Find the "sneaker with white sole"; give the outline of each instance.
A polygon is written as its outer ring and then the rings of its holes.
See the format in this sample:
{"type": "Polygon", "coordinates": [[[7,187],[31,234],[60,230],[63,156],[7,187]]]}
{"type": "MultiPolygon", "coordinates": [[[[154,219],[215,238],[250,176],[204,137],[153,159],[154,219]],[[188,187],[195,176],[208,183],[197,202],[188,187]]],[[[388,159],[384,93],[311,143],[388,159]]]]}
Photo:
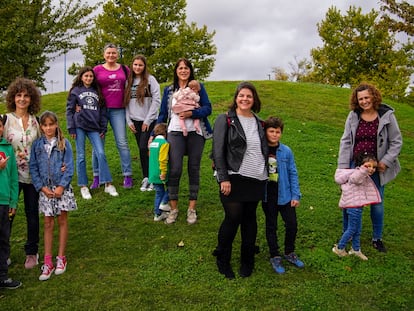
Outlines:
{"type": "Polygon", "coordinates": [[[140,191],[147,191],[148,185],[149,187],[149,182],[147,177],[146,177],[142,180],[141,184],[140,191]]]}
{"type": "Polygon", "coordinates": [[[154,215],[154,221],[157,222],[164,220],[167,218],[169,213],[164,211],[159,215],[154,215]]]}
{"type": "Polygon", "coordinates": [[[146,189],[146,191],[154,191],[154,187],[152,183],[148,185],[146,189]]]}
{"type": "Polygon", "coordinates": [[[92,198],[92,197],[89,191],[88,187],[84,186],[83,187],[82,186],[80,190],[81,192],[82,198],[86,200],[88,200],[92,198]]]}
{"type": "Polygon", "coordinates": [[[61,257],[57,256],[56,259],[56,267],[55,274],[58,275],[62,274],[66,271],[67,263],[66,257],[61,257]]]}
{"type": "Polygon", "coordinates": [[[22,285],[22,283],[21,282],[16,280],[11,280],[13,279],[9,278],[8,279],[0,281],[0,289],[16,289],[22,285]]]}
{"type": "Polygon", "coordinates": [[[113,197],[120,195],[117,192],[115,187],[111,184],[112,185],[107,185],[106,184],[105,189],[104,191],[112,196],[115,196],[113,197]]]}
{"type": "Polygon", "coordinates": [[[41,267],[42,273],[39,277],[40,282],[41,281],[45,281],[48,280],[51,276],[55,269],[53,266],[50,266],[46,264],[45,264],[41,267]]]}
{"type": "Polygon", "coordinates": [[[178,209],[175,209],[170,211],[168,216],[165,221],[166,224],[171,224],[175,222],[178,216],[178,209]]]}
{"type": "Polygon", "coordinates": [[[192,224],[196,223],[197,219],[197,217],[196,210],[192,209],[188,209],[187,212],[187,222],[188,224],[192,224]]]}
{"type": "Polygon", "coordinates": [[[345,249],[339,249],[337,245],[338,244],[334,244],[334,248],[333,246],[332,251],[340,257],[344,257],[348,255],[348,254],[345,249]]]}
{"type": "Polygon", "coordinates": [[[168,202],[166,203],[161,203],[159,207],[159,209],[163,211],[168,212],[171,210],[171,207],[168,202]]]}
{"type": "Polygon", "coordinates": [[[34,254],[36,255],[27,255],[26,257],[25,264],[25,268],[27,269],[31,269],[38,265],[39,254],[34,254]]]}
{"type": "Polygon", "coordinates": [[[348,251],[349,255],[354,255],[358,257],[363,260],[368,260],[368,258],[360,251],[362,250],[356,251],[351,248],[349,252],[348,251]]]}

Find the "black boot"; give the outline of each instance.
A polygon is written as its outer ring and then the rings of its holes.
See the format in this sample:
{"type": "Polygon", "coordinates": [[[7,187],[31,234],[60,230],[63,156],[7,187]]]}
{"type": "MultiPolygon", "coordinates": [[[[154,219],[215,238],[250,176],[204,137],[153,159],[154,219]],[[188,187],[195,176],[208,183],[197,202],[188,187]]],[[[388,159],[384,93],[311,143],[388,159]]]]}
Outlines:
{"type": "Polygon", "coordinates": [[[251,249],[243,249],[242,247],[241,254],[241,264],[239,272],[240,277],[247,277],[251,276],[252,273],[254,268],[254,256],[256,251],[256,247],[252,247],[251,249]]]}
{"type": "Polygon", "coordinates": [[[228,279],[234,279],[235,275],[232,269],[230,262],[231,254],[231,249],[230,251],[226,250],[220,250],[217,248],[213,251],[212,255],[217,257],[216,258],[216,262],[218,269],[218,271],[222,274],[228,279]]]}

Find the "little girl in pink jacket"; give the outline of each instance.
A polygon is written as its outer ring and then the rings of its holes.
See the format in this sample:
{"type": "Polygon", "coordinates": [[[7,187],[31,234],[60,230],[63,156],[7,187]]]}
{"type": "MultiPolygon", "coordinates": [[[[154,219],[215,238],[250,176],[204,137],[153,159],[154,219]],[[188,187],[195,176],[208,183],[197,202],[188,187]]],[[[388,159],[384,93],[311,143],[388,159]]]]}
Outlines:
{"type": "Polygon", "coordinates": [[[360,251],[360,238],[362,226],[362,214],[364,206],[381,202],[381,198],[376,186],[370,176],[375,172],[377,165],[377,158],[373,155],[363,153],[355,160],[357,167],[353,169],[337,169],[335,173],[335,179],[336,183],[340,184],[342,192],[339,203],[339,207],[343,208],[348,217],[347,226],[338,244],[335,244],[332,251],[341,257],[351,254],[355,255],[364,260],[369,259],[360,251]],[[348,254],[345,249],[346,243],[352,239],[352,246],[348,254]]]}
{"type": "MultiPolygon", "coordinates": [[[[194,110],[200,107],[199,102],[200,99],[199,92],[201,88],[199,82],[195,80],[191,80],[186,88],[181,88],[173,94],[172,111],[176,114],[186,111],[194,110]]],[[[187,136],[188,134],[184,119],[179,118],[179,122],[183,132],[183,136],[187,136]]],[[[200,125],[200,119],[194,119],[193,121],[196,132],[199,133],[201,132],[200,125]]]]}

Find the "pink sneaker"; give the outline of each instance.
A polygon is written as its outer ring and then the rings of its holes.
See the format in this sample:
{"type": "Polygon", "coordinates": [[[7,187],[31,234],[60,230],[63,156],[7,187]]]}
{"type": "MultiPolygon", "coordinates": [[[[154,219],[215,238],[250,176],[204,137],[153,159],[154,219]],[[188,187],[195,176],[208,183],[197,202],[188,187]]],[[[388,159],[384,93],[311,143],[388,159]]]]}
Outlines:
{"type": "Polygon", "coordinates": [[[33,269],[37,264],[38,266],[38,261],[39,255],[37,254],[33,255],[27,255],[26,257],[25,264],[25,268],[28,269],[33,269]]]}
{"type": "Polygon", "coordinates": [[[94,176],[93,182],[90,187],[90,189],[95,189],[99,188],[100,185],[99,180],[99,176],[94,176]]]}
{"type": "Polygon", "coordinates": [[[55,269],[53,266],[50,266],[46,264],[44,264],[41,269],[42,269],[42,273],[39,277],[40,282],[41,281],[45,281],[48,280],[51,276],[55,269]]]}
{"type": "Polygon", "coordinates": [[[57,263],[56,261],[56,267],[55,274],[58,275],[62,274],[66,271],[67,261],[65,256],[63,257],[56,256],[57,263]]]}

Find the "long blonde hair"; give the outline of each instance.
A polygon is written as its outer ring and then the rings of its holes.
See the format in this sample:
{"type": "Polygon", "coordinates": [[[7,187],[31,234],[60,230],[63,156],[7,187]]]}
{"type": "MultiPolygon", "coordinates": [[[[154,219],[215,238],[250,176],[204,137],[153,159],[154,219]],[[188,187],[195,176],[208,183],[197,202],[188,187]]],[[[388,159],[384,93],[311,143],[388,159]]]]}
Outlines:
{"type": "Polygon", "coordinates": [[[66,147],[65,143],[65,139],[62,131],[59,126],[57,115],[54,112],[50,111],[46,111],[41,114],[39,121],[40,125],[45,125],[46,120],[49,119],[55,124],[57,124],[58,126],[57,126],[55,135],[57,138],[57,146],[60,151],[64,151],[66,147]]]}

